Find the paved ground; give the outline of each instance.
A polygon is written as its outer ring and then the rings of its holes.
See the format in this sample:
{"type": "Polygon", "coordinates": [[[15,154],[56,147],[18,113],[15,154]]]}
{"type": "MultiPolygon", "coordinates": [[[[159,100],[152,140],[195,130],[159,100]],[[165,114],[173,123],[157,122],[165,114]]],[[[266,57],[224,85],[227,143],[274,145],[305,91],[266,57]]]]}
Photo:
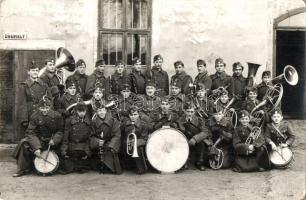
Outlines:
{"type": "Polygon", "coordinates": [[[136,175],[130,172],[126,172],[121,175],[100,175],[95,172],[91,172],[83,174],[56,175],[49,177],[43,177],[35,175],[31,175],[18,178],[11,177],[16,168],[15,164],[6,159],[1,159],[2,155],[0,153],[0,186],[1,198],[5,200],[28,199],[78,199],[83,200],[88,199],[92,200],[121,199],[127,200],[132,199],[157,199],[159,200],[186,199],[270,199],[280,200],[282,199],[299,200],[305,198],[305,164],[306,148],[305,144],[306,126],[306,120],[302,121],[292,121],[297,138],[294,148],[294,156],[295,160],[291,168],[286,170],[274,170],[266,172],[250,173],[235,173],[230,170],[223,170],[217,171],[209,170],[202,172],[192,169],[176,174],[160,174],[150,173],[143,175],[136,175]]]}

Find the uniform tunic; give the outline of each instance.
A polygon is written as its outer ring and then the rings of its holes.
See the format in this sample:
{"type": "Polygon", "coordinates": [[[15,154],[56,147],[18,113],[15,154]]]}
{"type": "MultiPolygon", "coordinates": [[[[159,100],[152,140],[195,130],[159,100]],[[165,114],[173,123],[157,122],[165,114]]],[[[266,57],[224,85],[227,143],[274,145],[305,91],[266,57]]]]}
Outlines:
{"type": "Polygon", "coordinates": [[[206,89],[210,90],[212,85],[212,80],[210,76],[209,76],[207,72],[201,72],[203,73],[199,73],[195,78],[194,82],[194,86],[195,84],[196,86],[200,83],[204,84],[206,89]]]}
{"type": "Polygon", "coordinates": [[[231,84],[231,76],[230,76],[224,72],[220,73],[222,74],[217,73],[210,75],[211,79],[212,79],[212,83],[211,90],[214,90],[220,87],[224,87],[229,88],[231,84]]]}
{"type": "Polygon", "coordinates": [[[139,72],[133,69],[132,72],[129,77],[129,82],[131,86],[131,91],[136,94],[145,94],[146,81],[146,77],[145,76],[141,71],[139,72]]]}
{"type": "Polygon", "coordinates": [[[181,93],[185,94],[186,95],[191,93],[191,90],[189,86],[192,82],[192,77],[187,74],[185,73],[187,72],[183,72],[180,74],[176,74],[171,77],[171,84],[175,82],[176,83],[178,83],[178,85],[181,85],[181,93]]]}
{"type": "Polygon", "coordinates": [[[75,73],[67,77],[66,82],[67,85],[67,82],[72,82],[76,83],[77,92],[80,93],[81,97],[86,99],[84,95],[85,95],[85,90],[88,77],[88,75],[84,74],[80,74],[77,70],[75,73]]]}
{"type": "Polygon", "coordinates": [[[85,93],[86,97],[90,99],[92,96],[95,89],[96,84],[99,82],[102,86],[104,90],[103,94],[105,98],[108,96],[109,92],[109,83],[104,75],[105,74],[101,72],[96,69],[92,74],[88,76],[86,85],[85,89],[85,93]]]}
{"type": "Polygon", "coordinates": [[[153,81],[156,85],[156,95],[161,96],[165,96],[169,94],[169,77],[167,72],[162,69],[156,68],[158,67],[153,66],[152,69],[146,72],[146,80],[149,81],[153,81]]]}

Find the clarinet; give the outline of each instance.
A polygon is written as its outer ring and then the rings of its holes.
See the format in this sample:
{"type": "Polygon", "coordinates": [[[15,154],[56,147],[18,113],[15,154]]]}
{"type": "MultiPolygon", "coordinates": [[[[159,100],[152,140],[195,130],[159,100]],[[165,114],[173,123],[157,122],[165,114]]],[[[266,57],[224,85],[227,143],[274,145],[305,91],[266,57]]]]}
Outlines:
{"type": "Polygon", "coordinates": [[[104,142],[103,138],[103,134],[104,136],[103,132],[101,132],[100,137],[101,138],[99,142],[99,150],[100,166],[100,174],[103,173],[104,175],[104,159],[105,161],[104,156],[104,148],[103,148],[105,140],[104,142]]]}

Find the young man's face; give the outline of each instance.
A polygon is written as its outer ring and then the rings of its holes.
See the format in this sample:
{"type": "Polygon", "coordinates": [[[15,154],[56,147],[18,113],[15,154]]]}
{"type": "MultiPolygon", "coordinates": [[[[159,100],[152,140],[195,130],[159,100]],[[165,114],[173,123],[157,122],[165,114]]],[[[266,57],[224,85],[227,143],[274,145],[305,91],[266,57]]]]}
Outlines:
{"type": "Polygon", "coordinates": [[[79,74],[85,74],[86,66],[83,62],[82,64],[77,67],[77,72],[78,70],[79,74]]]}
{"type": "Polygon", "coordinates": [[[105,67],[104,63],[103,65],[100,65],[96,67],[99,72],[103,73],[105,68],[105,67]]]}
{"type": "Polygon", "coordinates": [[[43,107],[39,107],[40,112],[45,116],[49,113],[50,109],[50,106],[41,106],[43,107]]]}
{"type": "Polygon", "coordinates": [[[206,67],[202,64],[198,65],[197,66],[198,72],[201,73],[206,72],[206,67]]]}
{"type": "Polygon", "coordinates": [[[116,66],[116,70],[118,74],[122,74],[124,70],[124,65],[122,64],[120,64],[116,66]]]}
{"type": "Polygon", "coordinates": [[[141,62],[139,61],[140,62],[136,62],[134,65],[134,69],[139,72],[140,72],[142,67],[141,66],[141,62]]]}
{"type": "Polygon", "coordinates": [[[225,71],[225,67],[224,63],[217,63],[215,66],[216,71],[217,73],[221,73],[225,71]]]}
{"type": "Polygon", "coordinates": [[[248,96],[252,101],[256,100],[257,96],[257,92],[251,91],[250,91],[248,96]]]}
{"type": "Polygon", "coordinates": [[[223,116],[224,116],[222,111],[221,111],[217,113],[214,113],[213,115],[214,119],[218,122],[220,122],[222,120],[223,116]]]}
{"type": "Polygon", "coordinates": [[[98,100],[102,99],[103,95],[103,94],[102,90],[98,89],[96,89],[93,94],[94,99],[98,100]]]}
{"type": "Polygon", "coordinates": [[[243,126],[247,126],[248,125],[250,120],[249,116],[244,116],[240,118],[239,121],[243,126]]]}
{"type": "Polygon", "coordinates": [[[224,94],[222,96],[221,94],[220,100],[223,104],[227,103],[229,100],[229,99],[228,95],[224,94]]]}
{"type": "Polygon", "coordinates": [[[130,96],[131,92],[129,89],[125,89],[121,91],[121,93],[124,99],[125,97],[125,99],[128,98],[130,96]]]}
{"type": "Polygon", "coordinates": [[[278,124],[282,121],[283,117],[280,113],[274,113],[271,117],[272,121],[276,124],[278,124]]]}
{"type": "Polygon", "coordinates": [[[45,66],[46,66],[46,70],[49,72],[54,73],[56,69],[54,63],[55,62],[49,61],[48,61],[45,66]]]}
{"type": "Polygon", "coordinates": [[[195,109],[193,108],[189,108],[185,110],[186,119],[187,118],[192,118],[193,117],[195,113],[195,109]]]}
{"type": "Polygon", "coordinates": [[[158,59],[154,61],[154,66],[158,68],[161,68],[163,63],[163,60],[162,59],[158,59]]]}
{"type": "Polygon", "coordinates": [[[237,76],[241,76],[242,75],[242,71],[243,71],[241,66],[237,65],[239,66],[236,66],[235,70],[234,68],[233,71],[234,75],[237,76]]]}
{"type": "Polygon", "coordinates": [[[263,82],[267,84],[267,83],[271,81],[271,77],[267,76],[264,76],[262,79],[263,82]]]}
{"type": "Polygon", "coordinates": [[[136,122],[139,118],[139,115],[138,111],[134,111],[134,112],[129,113],[129,117],[132,122],[136,122]]]}
{"type": "Polygon", "coordinates": [[[197,96],[200,98],[205,98],[206,96],[206,90],[205,89],[201,89],[197,91],[197,96]]]}
{"type": "Polygon", "coordinates": [[[71,87],[67,88],[67,91],[69,95],[74,96],[76,93],[76,86],[69,86],[71,87]]]}
{"type": "Polygon", "coordinates": [[[184,72],[184,67],[181,65],[177,65],[175,68],[176,74],[182,74],[180,73],[184,72]]]}
{"type": "Polygon", "coordinates": [[[102,119],[104,119],[106,115],[107,111],[106,108],[100,108],[96,111],[99,118],[100,117],[102,119]]]}
{"type": "Polygon", "coordinates": [[[161,110],[164,112],[168,112],[170,107],[170,103],[167,101],[162,101],[161,104],[161,110]]]}
{"type": "Polygon", "coordinates": [[[81,118],[84,118],[86,114],[86,110],[78,110],[76,111],[77,115],[81,118]]]}
{"type": "Polygon", "coordinates": [[[34,69],[30,69],[28,72],[28,73],[30,77],[30,78],[35,79],[37,79],[38,78],[39,68],[32,68],[34,69]]]}
{"type": "Polygon", "coordinates": [[[146,92],[147,96],[153,96],[155,94],[155,90],[156,90],[154,86],[146,86],[146,92]]]}
{"type": "Polygon", "coordinates": [[[181,91],[181,88],[178,87],[173,85],[172,87],[171,85],[171,93],[173,96],[177,96],[181,91]]]}

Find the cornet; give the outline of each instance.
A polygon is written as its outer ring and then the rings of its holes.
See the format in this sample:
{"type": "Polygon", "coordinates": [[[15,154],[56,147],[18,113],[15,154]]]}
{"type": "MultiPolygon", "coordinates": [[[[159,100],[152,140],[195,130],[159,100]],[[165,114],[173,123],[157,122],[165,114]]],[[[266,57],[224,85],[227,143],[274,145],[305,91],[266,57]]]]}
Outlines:
{"type": "Polygon", "coordinates": [[[132,133],[128,134],[127,139],[127,154],[134,158],[139,157],[137,147],[137,137],[135,133],[135,128],[132,133]]]}

